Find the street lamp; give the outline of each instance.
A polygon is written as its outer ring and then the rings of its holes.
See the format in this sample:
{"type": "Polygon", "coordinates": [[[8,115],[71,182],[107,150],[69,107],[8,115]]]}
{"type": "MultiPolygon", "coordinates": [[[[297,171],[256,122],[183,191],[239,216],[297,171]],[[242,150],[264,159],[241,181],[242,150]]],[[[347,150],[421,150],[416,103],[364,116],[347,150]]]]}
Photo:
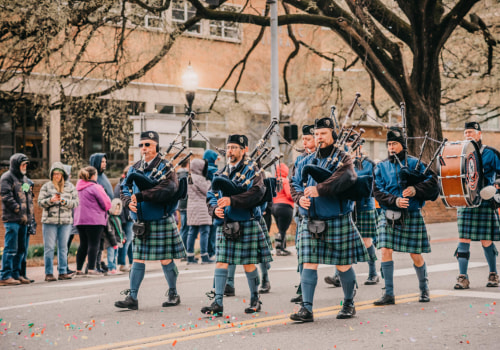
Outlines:
{"type": "MultiPolygon", "coordinates": [[[[198,86],[198,76],[191,66],[191,63],[189,63],[187,68],[182,77],[182,84],[185,94],[187,105],[185,109],[185,113],[188,118],[193,118],[194,118],[194,114],[192,108],[196,90],[198,86]]],[[[188,125],[188,146],[191,147],[192,127],[192,119],[191,120],[188,125]]]]}

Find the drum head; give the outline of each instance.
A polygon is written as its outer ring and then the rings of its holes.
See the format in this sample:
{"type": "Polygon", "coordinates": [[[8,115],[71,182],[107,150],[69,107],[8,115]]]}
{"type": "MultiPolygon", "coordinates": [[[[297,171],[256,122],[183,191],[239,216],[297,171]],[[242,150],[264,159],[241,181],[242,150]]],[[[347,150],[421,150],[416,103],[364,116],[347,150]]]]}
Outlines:
{"type": "Polygon", "coordinates": [[[467,141],[464,145],[463,149],[462,172],[465,175],[462,180],[464,183],[465,198],[469,206],[478,206],[481,202],[480,191],[483,186],[483,172],[482,161],[479,147],[475,141],[467,141]]]}

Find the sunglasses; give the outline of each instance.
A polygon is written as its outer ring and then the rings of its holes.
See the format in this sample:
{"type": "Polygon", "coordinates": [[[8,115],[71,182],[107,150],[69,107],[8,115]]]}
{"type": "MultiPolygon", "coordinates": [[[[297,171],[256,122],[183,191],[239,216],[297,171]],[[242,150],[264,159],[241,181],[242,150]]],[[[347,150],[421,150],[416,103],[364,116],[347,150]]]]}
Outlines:
{"type": "Polygon", "coordinates": [[[141,143],[137,146],[140,148],[145,147],[150,147],[151,145],[151,143],[143,143],[145,144],[141,143]]]}

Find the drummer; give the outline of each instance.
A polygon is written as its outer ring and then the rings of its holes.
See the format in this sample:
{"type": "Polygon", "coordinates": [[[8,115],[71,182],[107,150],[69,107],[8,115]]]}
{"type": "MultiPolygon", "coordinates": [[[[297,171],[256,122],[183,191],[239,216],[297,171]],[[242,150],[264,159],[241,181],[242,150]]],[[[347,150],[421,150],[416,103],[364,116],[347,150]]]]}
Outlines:
{"type": "MultiPolygon", "coordinates": [[[[489,266],[489,274],[486,287],[498,287],[499,283],[499,278],[496,266],[496,259],[498,252],[493,241],[500,241],[500,231],[498,214],[489,201],[484,201],[479,207],[471,208],[457,208],[457,220],[459,235],[459,241],[455,256],[457,257],[459,266],[459,274],[457,278],[457,282],[454,287],[456,289],[468,289],[470,284],[469,277],[467,273],[468,263],[470,255],[470,241],[480,241],[482,245],[487,262],[489,266]]],[[[483,167],[484,181],[484,186],[490,186],[494,184],[496,177],[500,175],[500,154],[496,149],[482,144],[482,138],[480,125],[476,122],[465,122],[464,136],[466,140],[472,140],[476,142],[480,149],[483,167]]]]}

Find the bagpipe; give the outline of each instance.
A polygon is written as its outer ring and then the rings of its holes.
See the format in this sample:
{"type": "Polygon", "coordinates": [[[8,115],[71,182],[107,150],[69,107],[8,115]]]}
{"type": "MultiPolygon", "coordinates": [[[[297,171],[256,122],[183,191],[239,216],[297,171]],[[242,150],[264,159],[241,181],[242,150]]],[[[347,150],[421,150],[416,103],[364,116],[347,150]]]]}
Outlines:
{"type": "Polygon", "coordinates": [[[229,178],[230,175],[227,171],[228,166],[226,166],[221,174],[215,175],[212,184],[212,191],[218,196],[217,192],[221,190],[223,198],[225,196],[237,195],[246,191],[254,179],[265,171],[265,169],[276,163],[280,158],[280,156],[275,156],[256,171],[255,171],[262,160],[266,158],[275,149],[273,148],[263,147],[270,136],[278,121],[272,121],[259,141],[254,149],[250,154],[243,162],[243,167],[241,172],[237,172],[233,178],[229,178]],[[253,171],[255,172],[249,177],[247,176],[253,171]]]}
{"type": "MultiPolygon", "coordinates": [[[[358,123],[349,127],[345,125],[352,114],[360,96],[360,93],[356,93],[355,98],[348,110],[331,152],[327,158],[326,163],[322,165],[318,165],[319,154],[321,147],[321,143],[317,148],[315,157],[312,164],[308,164],[303,167],[301,175],[303,185],[305,189],[310,176],[316,183],[322,183],[333,175],[338,169],[342,168],[346,160],[354,154],[364,142],[362,136],[365,130],[361,128],[358,133],[355,129],[360,124],[358,123]],[[346,144],[352,142],[350,146],[346,144]]],[[[373,179],[373,175],[358,176],[355,184],[337,196],[342,199],[357,200],[371,196],[373,179]]],[[[335,108],[332,106],[330,116],[334,121],[336,126],[338,125],[335,113],[335,108]]]]}

